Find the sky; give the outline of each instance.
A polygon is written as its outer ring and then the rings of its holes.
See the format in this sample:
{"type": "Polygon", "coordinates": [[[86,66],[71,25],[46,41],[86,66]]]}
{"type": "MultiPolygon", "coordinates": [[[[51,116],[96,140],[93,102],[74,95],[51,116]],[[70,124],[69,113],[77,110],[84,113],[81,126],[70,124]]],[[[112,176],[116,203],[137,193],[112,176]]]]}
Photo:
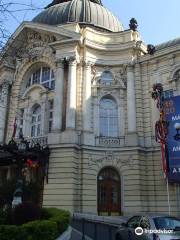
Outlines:
{"type": "MultiPolygon", "coordinates": [[[[129,29],[129,20],[133,17],[137,19],[138,25],[138,30],[140,33],[144,42],[147,44],[151,44],[155,45],[180,37],[180,0],[122,0],[102,0],[103,4],[117,16],[122,23],[125,29],[129,29]]],[[[26,4],[32,2],[35,10],[29,10],[28,6],[22,5],[13,5],[9,8],[14,11],[13,16],[8,14],[4,23],[9,32],[13,33],[22,21],[25,20],[29,21],[41,11],[42,11],[43,7],[50,3],[53,0],[25,0],[27,1],[19,0],[12,0],[10,1],[15,3],[26,4]],[[23,11],[15,11],[21,9],[23,11]],[[27,8],[28,10],[23,10],[27,8]]],[[[2,0],[5,4],[11,0],[2,0]]]]}

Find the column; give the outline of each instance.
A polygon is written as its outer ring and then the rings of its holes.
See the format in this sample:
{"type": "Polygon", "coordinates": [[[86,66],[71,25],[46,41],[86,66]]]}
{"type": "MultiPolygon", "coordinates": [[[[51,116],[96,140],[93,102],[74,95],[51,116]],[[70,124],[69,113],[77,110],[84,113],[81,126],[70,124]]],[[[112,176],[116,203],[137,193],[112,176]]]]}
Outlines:
{"type": "Polygon", "coordinates": [[[127,107],[128,125],[128,132],[136,132],[136,105],[135,88],[135,84],[134,71],[134,67],[129,65],[127,69],[127,107]]]}
{"type": "Polygon", "coordinates": [[[67,101],[66,118],[66,129],[75,129],[76,117],[76,92],[77,84],[76,80],[77,76],[76,77],[77,71],[77,63],[75,59],[76,58],[70,58],[69,61],[68,82],[67,97],[67,101]]]}
{"type": "Polygon", "coordinates": [[[53,127],[53,131],[60,131],[62,127],[62,115],[63,103],[63,99],[64,81],[64,64],[62,59],[59,59],[57,62],[56,74],[55,91],[54,104],[53,127]]]}
{"type": "Polygon", "coordinates": [[[3,143],[4,142],[5,134],[6,125],[7,119],[8,105],[9,91],[10,83],[8,81],[4,81],[4,83],[3,83],[1,91],[2,91],[1,95],[0,104],[0,143],[3,143]]]}
{"type": "Polygon", "coordinates": [[[83,98],[83,127],[85,131],[91,131],[91,64],[90,62],[86,62],[85,64],[84,75],[84,88],[83,90],[84,94],[83,98]]]}

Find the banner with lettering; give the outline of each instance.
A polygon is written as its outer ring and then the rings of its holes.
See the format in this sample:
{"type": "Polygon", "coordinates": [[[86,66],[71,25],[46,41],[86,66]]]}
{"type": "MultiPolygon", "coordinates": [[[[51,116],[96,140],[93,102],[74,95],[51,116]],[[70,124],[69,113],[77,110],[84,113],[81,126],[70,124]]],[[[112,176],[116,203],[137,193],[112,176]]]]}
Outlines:
{"type": "Polygon", "coordinates": [[[168,174],[168,178],[170,182],[180,182],[180,96],[175,96],[177,97],[172,97],[168,99],[164,102],[164,110],[166,114],[166,120],[168,123],[168,137],[167,141],[168,147],[168,168],[169,166],[168,174]]]}

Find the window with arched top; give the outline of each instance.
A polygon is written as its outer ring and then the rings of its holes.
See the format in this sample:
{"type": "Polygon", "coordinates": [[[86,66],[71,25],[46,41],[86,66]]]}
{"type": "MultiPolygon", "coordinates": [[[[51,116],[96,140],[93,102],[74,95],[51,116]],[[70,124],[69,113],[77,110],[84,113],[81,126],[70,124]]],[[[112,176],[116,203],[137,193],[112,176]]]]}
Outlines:
{"type": "Polygon", "coordinates": [[[101,76],[101,83],[105,85],[111,85],[113,81],[113,74],[109,71],[104,71],[101,76]]]}
{"type": "Polygon", "coordinates": [[[26,86],[26,88],[30,87],[32,85],[36,84],[40,84],[47,88],[52,89],[54,89],[55,85],[55,79],[53,70],[46,66],[42,67],[41,67],[37,69],[29,76],[26,86]]]}
{"type": "Polygon", "coordinates": [[[100,132],[100,136],[117,137],[118,135],[118,108],[117,104],[113,98],[109,97],[105,97],[100,100],[100,113],[99,120],[100,132]]]}
{"type": "Polygon", "coordinates": [[[32,113],[31,124],[31,137],[37,137],[41,135],[41,109],[40,105],[36,105],[38,106],[35,106],[32,113]]]}
{"type": "Polygon", "coordinates": [[[118,172],[114,169],[110,167],[104,167],[100,172],[98,176],[97,182],[98,186],[98,211],[99,215],[105,215],[103,214],[110,215],[114,215],[116,212],[116,215],[120,215],[121,211],[121,185],[120,176],[118,172]]]}

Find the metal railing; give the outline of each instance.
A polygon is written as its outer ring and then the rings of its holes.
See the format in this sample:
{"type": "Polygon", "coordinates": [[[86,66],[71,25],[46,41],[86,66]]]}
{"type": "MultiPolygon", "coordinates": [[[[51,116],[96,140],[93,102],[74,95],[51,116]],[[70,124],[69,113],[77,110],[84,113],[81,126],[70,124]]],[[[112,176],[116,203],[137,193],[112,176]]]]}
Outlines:
{"type": "Polygon", "coordinates": [[[121,223],[126,221],[126,219],[121,217],[114,217],[116,218],[110,217],[90,216],[86,216],[82,214],[76,214],[74,215],[73,216],[71,226],[75,229],[81,232],[81,240],[93,239],[94,240],[115,240],[115,238],[116,232],[121,223]]]}
{"type": "MultiPolygon", "coordinates": [[[[40,144],[42,146],[46,146],[48,143],[48,137],[46,136],[40,136],[38,137],[24,137],[25,140],[28,141],[30,147],[32,147],[37,144],[40,144]]],[[[21,140],[22,139],[16,139],[16,141],[18,144],[21,140]]]]}

